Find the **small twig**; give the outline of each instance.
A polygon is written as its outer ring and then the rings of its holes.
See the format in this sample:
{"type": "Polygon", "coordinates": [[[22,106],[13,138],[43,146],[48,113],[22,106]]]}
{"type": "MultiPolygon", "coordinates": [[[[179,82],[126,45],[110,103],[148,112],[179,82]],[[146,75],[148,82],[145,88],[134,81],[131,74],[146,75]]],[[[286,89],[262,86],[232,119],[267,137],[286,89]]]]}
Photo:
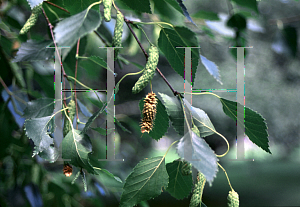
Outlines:
{"type": "MultiPolygon", "coordinates": [[[[54,38],[53,30],[53,26],[50,22],[43,8],[42,9],[42,10],[48,24],[51,34],[53,42],[54,43],[56,52],[58,56],[62,71],[63,71],[63,77],[64,75],[63,82],[63,87],[65,90],[65,77],[66,79],[67,77],[68,78],[67,74],[65,72],[62,62],[59,52],[57,48],[57,45],[54,38]]],[[[66,95],[64,92],[64,101],[65,107],[67,107],[66,100],[66,95]]]]}
{"type": "Polygon", "coordinates": [[[109,45],[104,39],[98,32],[99,31],[94,30],[94,32],[101,40],[105,45],[107,47],[109,47],[109,45]]]}
{"type": "Polygon", "coordinates": [[[43,1],[46,3],[58,8],[68,13],[71,13],[69,11],[53,3],[48,1],[43,1]]]}
{"type": "Polygon", "coordinates": [[[226,1],[227,3],[229,15],[233,16],[231,15],[235,14],[233,12],[233,7],[231,3],[230,4],[229,0],[226,1]]]}
{"type": "MultiPolygon", "coordinates": [[[[147,60],[148,58],[149,57],[147,53],[143,47],[140,41],[133,30],[130,24],[132,22],[129,20],[124,16],[124,20],[126,23],[129,29],[133,35],[143,52],[147,60]]],[[[157,71],[164,80],[169,87],[172,91],[175,96],[179,94],[181,94],[175,90],[168,81],[159,69],[160,68],[156,68],[157,71]]]]}
{"type": "MultiPolygon", "coordinates": [[[[77,43],[76,56],[75,72],[74,88],[75,96],[75,101],[76,115],[76,119],[77,121],[78,119],[78,109],[77,100],[76,85],[77,74],[78,64],[79,47],[80,43],[80,38],[79,38],[77,43]]],[[[76,129],[78,130],[78,124],[76,120],[76,129]]]]}
{"type": "Polygon", "coordinates": [[[298,16],[289,17],[280,19],[272,19],[268,20],[268,23],[272,25],[275,24],[277,24],[278,21],[281,21],[283,23],[288,23],[300,21],[300,15],[296,15],[298,16]]]}

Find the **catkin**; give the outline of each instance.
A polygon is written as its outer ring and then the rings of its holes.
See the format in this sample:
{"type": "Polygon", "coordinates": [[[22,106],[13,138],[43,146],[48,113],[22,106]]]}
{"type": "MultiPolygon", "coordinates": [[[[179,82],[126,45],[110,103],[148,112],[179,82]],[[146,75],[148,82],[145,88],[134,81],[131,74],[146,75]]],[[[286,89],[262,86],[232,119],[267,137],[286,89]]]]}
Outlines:
{"type": "Polygon", "coordinates": [[[186,176],[191,174],[192,172],[191,168],[192,170],[192,165],[186,161],[183,161],[182,164],[181,171],[182,175],[186,176]]]}
{"type": "Polygon", "coordinates": [[[201,207],[202,196],[203,190],[206,180],[204,175],[199,171],[197,177],[197,183],[195,185],[192,197],[190,203],[189,207],[198,207],[200,203],[200,207],[201,207]]]}
{"type": "Polygon", "coordinates": [[[73,100],[71,100],[68,105],[69,110],[67,111],[67,115],[68,115],[71,121],[71,124],[68,118],[66,116],[64,122],[63,134],[64,138],[68,133],[68,132],[72,130],[72,127],[75,114],[76,110],[75,101],[73,100]]]}
{"type": "Polygon", "coordinates": [[[42,10],[42,4],[35,6],[32,11],[32,13],[29,18],[24,25],[20,31],[20,35],[27,33],[32,26],[34,26],[37,21],[39,15],[42,10]]]}
{"type": "MultiPolygon", "coordinates": [[[[112,42],[112,46],[115,47],[121,47],[122,45],[122,40],[123,28],[124,18],[123,14],[119,11],[117,11],[117,15],[116,22],[114,30],[114,34],[112,42]]],[[[119,52],[119,48],[116,48],[115,51],[115,57],[117,57],[119,52]]]]}
{"type": "Polygon", "coordinates": [[[104,18],[106,22],[109,22],[111,19],[111,14],[112,0],[105,0],[103,1],[104,11],[104,18]]]}
{"type": "Polygon", "coordinates": [[[228,203],[228,207],[239,207],[239,197],[238,193],[233,190],[231,192],[230,190],[227,198],[228,203]]]}
{"type": "Polygon", "coordinates": [[[152,80],[153,76],[154,76],[155,70],[157,66],[159,58],[159,50],[154,46],[152,44],[149,50],[149,55],[148,60],[145,67],[146,67],[144,72],[143,74],[138,80],[135,84],[132,90],[133,93],[138,93],[146,87],[150,80],[152,80]]]}
{"type": "Polygon", "coordinates": [[[153,128],[154,122],[156,115],[156,109],[157,103],[156,94],[150,91],[144,100],[144,105],[143,112],[142,110],[143,116],[141,126],[141,131],[142,133],[147,132],[149,133],[153,128]]]}

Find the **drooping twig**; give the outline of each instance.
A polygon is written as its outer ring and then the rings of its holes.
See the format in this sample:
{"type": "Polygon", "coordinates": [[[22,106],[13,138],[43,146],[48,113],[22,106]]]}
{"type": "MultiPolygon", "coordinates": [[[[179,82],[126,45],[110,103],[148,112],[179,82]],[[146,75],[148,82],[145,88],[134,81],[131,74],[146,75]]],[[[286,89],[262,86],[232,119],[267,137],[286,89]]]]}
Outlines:
{"type": "MultiPolygon", "coordinates": [[[[77,43],[76,56],[75,71],[74,89],[75,95],[75,101],[76,115],[76,119],[77,121],[78,119],[78,109],[77,100],[76,85],[77,74],[78,62],[79,48],[80,42],[80,38],[79,38],[77,43]]],[[[78,123],[76,120],[76,129],[78,130],[78,123]]]]}
{"type": "Polygon", "coordinates": [[[53,3],[48,1],[43,1],[46,3],[58,8],[68,13],[71,13],[69,11],[53,3]]]}
{"type": "MultiPolygon", "coordinates": [[[[42,10],[48,24],[51,34],[52,38],[55,48],[55,50],[59,59],[60,64],[62,69],[64,78],[63,79],[63,89],[65,89],[65,79],[66,78],[68,78],[67,74],[65,72],[62,62],[57,46],[57,45],[54,38],[53,30],[53,26],[50,22],[43,8],[42,9],[42,10]]],[[[66,95],[64,92],[64,101],[65,107],[67,107],[66,100],[66,95]]]]}

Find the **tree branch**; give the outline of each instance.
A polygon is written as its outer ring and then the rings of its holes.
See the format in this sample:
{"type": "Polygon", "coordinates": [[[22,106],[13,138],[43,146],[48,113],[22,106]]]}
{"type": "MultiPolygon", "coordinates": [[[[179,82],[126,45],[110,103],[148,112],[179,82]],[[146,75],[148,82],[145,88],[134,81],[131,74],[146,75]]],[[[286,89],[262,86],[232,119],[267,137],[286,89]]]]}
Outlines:
{"type": "MultiPolygon", "coordinates": [[[[149,56],[143,47],[140,41],[133,30],[130,24],[131,23],[133,23],[124,16],[124,20],[126,23],[129,29],[133,35],[143,52],[147,60],[149,56]]],[[[157,71],[169,87],[173,93],[174,95],[175,96],[179,94],[181,94],[175,90],[168,81],[159,69],[160,68],[156,68],[157,71]]]]}

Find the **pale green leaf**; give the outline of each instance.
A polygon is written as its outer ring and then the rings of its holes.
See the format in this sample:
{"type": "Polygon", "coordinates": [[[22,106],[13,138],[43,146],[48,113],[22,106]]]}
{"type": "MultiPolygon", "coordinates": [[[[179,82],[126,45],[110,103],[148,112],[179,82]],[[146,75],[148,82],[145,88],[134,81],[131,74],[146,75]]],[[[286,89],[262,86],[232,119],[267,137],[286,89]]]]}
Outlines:
{"type": "Polygon", "coordinates": [[[26,134],[29,138],[33,140],[35,147],[34,153],[33,156],[49,148],[52,143],[53,145],[53,140],[49,135],[49,133],[54,132],[54,122],[49,120],[53,120],[51,116],[47,116],[47,117],[36,118],[28,119],[25,122],[25,126],[26,134]],[[46,132],[49,128],[50,132],[46,132]]]}
{"type": "Polygon", "coordinates": [[[53,113],[54,107],[54,99],[48,98],[41,98],[27,103],[27,106],[24,111],[23,117],[28,118],[39,118],[47,116],[49,116],[53,113]]]}
{"type": "MultiPolygon", "coordinates": [[[[63,20],[57,24],[54,30],[55,35],[55,39],[58,45],[61,46],[68,46],[72,48],[79,38],[81,38],[99,27],[101,22],[101,18],[99,12],[96,11],[91,9],[89,10],[85,10],[77,14],[63,20]]],[[[66,56],[67,52],[63,52],[64,56],[66,56]]],[[[70,51],[65,49],[64,49],[63,51],[70,51]]]]}
{"type": "Polygon", "coordinates": [[[178,155],[193,165],[196,169],[202,173],[203,173],[207,180],[210,184],[211,185],[213,180],[217,173],[218,169],[217,160],[218,162],[218,160],[215,153],[205,141],[203,138],[197,136],[194,132],[190,130],[189,132],[185,134],[185,136],[181,138],[177,148],[178,155]]]}
{"type": "Polygon", "coordinates": [[[206,113],[202,110],[198,108],[191,106],[189,102],[185,99],[183,99],[186,106],[189,111],[193,117],[195,125],[197,126],[200,134],[200,137],[205,137],[214,134],[215,129],[209,118],[206,113]]]}

